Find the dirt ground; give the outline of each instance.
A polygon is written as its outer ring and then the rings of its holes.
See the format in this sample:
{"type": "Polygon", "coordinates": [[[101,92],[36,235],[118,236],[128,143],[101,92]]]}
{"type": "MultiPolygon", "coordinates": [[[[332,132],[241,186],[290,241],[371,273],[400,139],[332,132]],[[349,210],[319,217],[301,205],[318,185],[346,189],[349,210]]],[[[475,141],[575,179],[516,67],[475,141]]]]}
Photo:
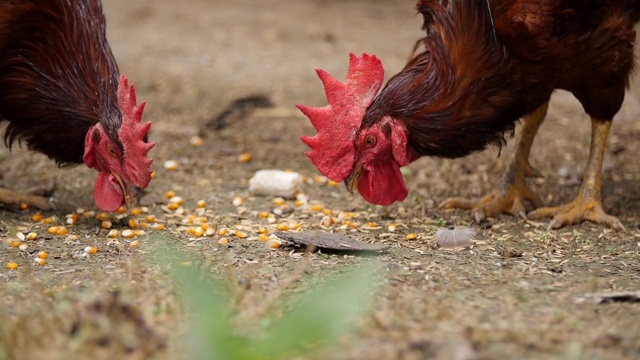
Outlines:
{"type": "MultiPolygon", "coordinates": [[[[221,277],[228,273],[250,282],[244,312],[281,287],[305,256],[309,258],[308,275],[321,278],[343,267],[372,260],[371,256],[292,253],[290,248],[269,249],[257,238],[259,226],[275,232],[277,224],[301,225],[301,230],[317,230],[324,215],[313,208],[330,209],[337,222],[328,228],[368,241],[392,245],[389,251],[372,257],[383,264],[379,291],[364,318],[359,320],[355,329],[332,347],[310,353],[303,358],[367,359],[640,359],[640,303],[629,301],[595,304],[591,294],[640,290],[640,188],[639,135],[640,87],[634,82],[612,128],[608,146],[603,192],[605,210],[621,219],[629,231],[617,232],[589,223],[546,232],[546,222],[529,222],[506,215],[472,226],[478,230],[472,248],[452,252],[434,247],[433,232],[442,225],[470,225],[471,217],[466,211],[444,212],[436,204],[450,196],[479,197],[496,187],[511,155],[513,140],[499,155],[496,148],[460,160],[420,159],[407,168],[408,200],[388,208],[374,207],[342,187],[315,181],[318,174],[303,152],[307,149],[298,136],[315,132],[293,106],[297,103],[320,106],[325,103],[322,87],[313,70],[319,67],[344,80],[349,52],[378,54],[389,76],[399,71],[419,36],[421,21],[409,1],[268,0],[264,1],[170,0],[110,0],[104,2],[109,39],[122,72],[136,84],[139,98],[149,101],[144,118],[153,122],[151,138],[158,143],[152,154],[157,175],[142,201],[167,229],[163,232],[149,228],[137,247],[130,247],[131,238],[109,239],[99,220],[81,215],[75,225],[66,226],[72,237],[47,234],[48,225],[32,219],[37,210],[0,209],[2,238],[11,238],[10,231],[37,232],[38,237],[25,252],[3,243],[0,249],[0,359],[117,358],[189,359],[185,351],[185,317],[172,282],[149,256],[158,247],[147,234],[161,233],[173,239],[180,250],[221,277]],[[287,199],[284,212],[272,223],[259,214],[283,208],[269,197],[250,196],[247,181],[259,169],[292,169],[311,179],[302,189],[310,200],[306,206],[287,199]],[[255,94],[266,94],[276,106],[233,121],[219,132],[204,125],[234,99],[255,94]],[[186,217],[166,208],[168,191],[174,191],[184,199],[183,209],[194,215],[197,200],[205,200],[207,221],[231,232],[226,235],[195,237],[186,217]],[[37,267],[32,260],[40,249],[49,253],[47,266],[37,267]],[[166,160],[178,161],[177,172],[163,169],[166,160]],[[248,235],[244,240],[231,234],[239,224],[248,235]],[[20,264],[16,272],[4,269],[9,260],[20,264]],[[251,162],[238,162],[241,153],[251,153],[251,162]],[[190,144],[196,134],[204,140],[200,147],[190,144]],[[88,245],[99,249],[94,256],[83,252],[88,245]],[[221,236],[229,239],[230,246],[218,245],[221,236]],[[406,240],[407,233],[419,234],[416,240],[406,240]],[[395,232],[387,231],[390,223],[398,225],[395,232]]],[[[530,183],[548,205],[567,202],[577,193],[579,172],[587,160],[590,129],[588,118],[570,94],[560,92],[554,95],[549,115],[534,144],[531,161],[545,176],[530,183]]],[[[66,217],[78,209],[94,210],[92,192],[96,174],[83,166],[61,170],[43,156],[17,148],[10,153],[4,146],[0,151],[3,187],[22,189],[56,178],[55,211],[42,216],[55,216],[54,225],[66,225],[66,217]]],[[[129,226],[114,219],[114,227],[123,230],[129,226]]]]}

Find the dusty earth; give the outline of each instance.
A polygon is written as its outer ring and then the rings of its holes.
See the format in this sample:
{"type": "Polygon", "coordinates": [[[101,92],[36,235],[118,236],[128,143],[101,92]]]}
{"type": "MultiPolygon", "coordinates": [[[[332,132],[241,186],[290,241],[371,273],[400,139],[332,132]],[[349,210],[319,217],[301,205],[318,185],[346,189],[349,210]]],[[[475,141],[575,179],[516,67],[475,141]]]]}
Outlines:
{"type": "MultiPolygon", "coordinates": [[[[293,104],[324,105],[324,94],[313,68],[323,68],[342,80],[346,73],[349,52],[378,54],[390,75],[399,70],[420,33],[420,18],[415,16],[412,1],[283,1],[156,0],[137,1],[111,0],[105,2],[109,39],[122,71],[137,85],[139,97],[148,101],[145,119],[153,121],[152,138],[159,144],[152,152],[157,175],[142,202],[166,227],[165,232],[148,228],[136,248],[125,238],[109,239],[99,220],[80,215],[76,225],[66,225],[71,236],[47,234],[48,225],[33,220],[34,210],[0,209],[3,244],[0,248],[0,359],[115,358],[190,358],[185,351],[185,314],[170,278],[150,255],[158,248],[151,233],[172,239],[178,249],[218,277],[231,276],[249,284],[242,311],[249,311],[265,297],[279,290],[304,259],[308,257],[307,274],[318,278],[361,262],[378,261],[383,264],[374,302],[349,334],[330,346],[312,351],[303,358],[371,359],[502,359],[506,358],[631,359],[640,357],[640,304],[629,301],[595,304],[591,294],[640,290],[640,188],[639,135],[640,87],[634,84],[613,126],[608,147],[603,193],[605,209],[622,220],[629,232],[617,232],[589,223],[546,232],[546,222],[529,222],[506,215],[479,224],[473,247],[453,252],[436,248],[431,235],[442,225],[470,225],[471,215],[465,211],[445,212],[436,208],[439,201],[454,195],[478,197],[495,188],[512,152],[512,140],[499,156],[496,148],[459,160],[421,159],[407,168],[408,200],[385,209],[369,205],[340,186],[323,183],[305,153],[299,135],[314,133],[310,123],[298,113],[293,104]],[[259,226],[274,232],[277,224],[301,225],[300,230],[317,230],[325,212],[331,211],[337,222],[328,228],[366,241],[391,244],[391,250],[376,256],[292,253],[290,248],[269,249],[257,238],[259,226]],[[255,171],[267,168],[296,170],[310,179],[302,190],[309,198],[308,205],[286,200],[284,213],[270,223],[259,214],[283,208],[270,197],[251,197],[246,186],[255,171]],[[266,94],[276,106],[233,121],[221,131],[208,130],[204,125],[237,97],[266,94]],[[205,200],[207,223],[230,232],[195,238],[185,214],[194,214],[197,200],[205,200]],[[39,233],[26,252],[3,243],[15,231],[39,233]],[[168,191],[174,191],[185,200],[182,215],[166,208],[168,191]],[[41,249],[49,253],[47,266],[35,266],[33,259],[41,249]],[[166,171],[162,165],[167,160],[178,161],[178,171],[166,171]],[[248,238],[233,236],[234,225],[241,225],[248,238]],[[191,137],[198,135],[204,139],[202,146],[191,145],[191,137]],[[4,269],[9,260],[19,264],[18,271],[4,269]],[[241,153],[251,153],[251,162],[238,162],[241,153]],[[99,252],[90,256],[82,249],[94,245],[99,252]],[[218,245],[221,236],[229,239],[230,246],[218,245]],[[406,240],[407,233],[419,234],[416,240],[406,240]],[[395,232],[387,231],[390,223],[398,224],[395,232]]],[[[587,158],[590,128],[588,119],[570,94],[556,93],[547,120],[535,142],[531,162],[545,174],[530,183],[549,205],[569,201],[577,192],[577,177],[587,158]]],[[[0,149],[3,187],[24,189],[55,178],[58,186],[54,196],[56,211],[42,216],[55,216],[54,225],[65,225],[67,215],[79,208],[93,211],[92,192],[95,173],[84,167],[60,169],[44,157],[19,148],[0,149]]],[[[123,230],[129,226],[114,219],[113,228],[123,230]]],[[[292,286],[304,286],[305,276],[292,286]]]]}

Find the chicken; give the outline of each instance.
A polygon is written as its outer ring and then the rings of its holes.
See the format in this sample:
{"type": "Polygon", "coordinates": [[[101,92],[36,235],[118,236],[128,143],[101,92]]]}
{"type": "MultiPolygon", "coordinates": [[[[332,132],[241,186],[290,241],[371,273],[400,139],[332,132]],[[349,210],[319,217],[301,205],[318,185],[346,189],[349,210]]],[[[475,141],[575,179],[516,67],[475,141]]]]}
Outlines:
{"type": "MultiPolygon", "coordinates": [[[[147,140],[151,123],[142,124],[141,119],[145,103],[136,104],[136,93],[133,85],[129,86],[127,78],[119,75],[116,62],[106,39],[105,21],[100,0],[0,0],[0,120],[8,122],[4,141],[10,148],[16,141],[27,144],[28,148],[45,154],[60,166],[66,166],[83,163],[99,172],[94,189],[95,204],[102,210],[115,212],[122,204],[134,205],[138,203],[142,189],[147,187],[151,179],[151,161],[146,154],[156,144],[147,140]]],[[[4,190],[0,192],[0,203],[12,203],[30,198],[4,190]]],[[[40,200],[33,203],[45,208],[50,207],[49,203],[40,200]]]]}
{"type": "Polygon", "coordinates": [[[524,205],[527,200],[537,209],[528,214],[529,218],[553,217],[548,227],[555,228],[588,220],[618,229],[625,229],[620,221],[604,212],[601,199],[601,171],[607,136],[613,117],[620,108],[634,63],[633,46],[635,39],[634,24],[640,16],[640,2],[616,0],[420,0],[416,7],[423,16],[426,35],[421,41],[424,50],[414,55],[399,73],[391,77],[379,94],[384,74],[380,60],[371,55],[352,56],[347,79],[343,84],[322,70],[317,71],[324,84],[329,105],[321,108],[297,105],[309,117],[319,134],[301,139],[312,149],[307,154],[320,172],[336,182],[344,181],[351,192],[356,188],[368,202],[385,205],[404,200],[408,193],[399,168],[423,156],[458,158],[483,149],[492,144],[503,146],[506,134],[512,132],[519,119],[523,117],[523,128],[514,157],[498,190],[477,201],[451,198],[441,205],[446,208],[470,208],[478,221],[504,212],[527,216],[524,205]],[[571,91],[592,119],[591,150],[582,185],[575,200],[566,205],[540,208],[542,200],[526,186],[525,178],[538,173],[528,162],[529,152],[538,128],[545,118],[550,97],[555,88],[571,91]]]}

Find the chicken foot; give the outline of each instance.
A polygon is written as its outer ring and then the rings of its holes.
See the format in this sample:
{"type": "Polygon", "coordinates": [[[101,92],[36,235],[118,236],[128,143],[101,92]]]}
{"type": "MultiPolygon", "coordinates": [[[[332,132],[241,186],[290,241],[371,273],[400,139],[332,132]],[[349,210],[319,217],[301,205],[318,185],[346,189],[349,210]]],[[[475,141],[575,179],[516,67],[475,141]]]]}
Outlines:
{"type": "Polygon", "coordinates": [[[627,231],[620,220],[605,213],[602,207],[601,190],[601,179],[602,167],[606,145],[607,138],[611,125],[611,121],[604,121],[592,118],[592,134],[589,159],[584,172],[584,178],[577,197],[571,202],[567,204],[555,207],[546,207],[535,210],[528,214],[530,218],[535,219],[546,217],[554,217],[548,225],[548,229],[555,229],[567,225],[578,223],[587,220],[595,223],[607,225],[613,229],[627,231]]]}
{"type": "Polygon", "coordinates": [[[450,198],[441,203],[440,208],[451,209],[455,208],[466,209],[471,209],[474,219],[478,222],[503,212],[519,216],[526,220],[527,217],[524,204],[528,200],[536,208],[542,205],[542,201],[538,195],[528,188],[525,181],[526,177],[537,177],[541,176],[539,172],[531,166],[528,160],[530,150],[539,127],[544,120],[547,112],[548,102],[540,106],[532,113],[525,116],[523,125],[515,153],[507,171],[501,181],[499,189],[494,191],[477,201],[461,198],[450,198]]]}

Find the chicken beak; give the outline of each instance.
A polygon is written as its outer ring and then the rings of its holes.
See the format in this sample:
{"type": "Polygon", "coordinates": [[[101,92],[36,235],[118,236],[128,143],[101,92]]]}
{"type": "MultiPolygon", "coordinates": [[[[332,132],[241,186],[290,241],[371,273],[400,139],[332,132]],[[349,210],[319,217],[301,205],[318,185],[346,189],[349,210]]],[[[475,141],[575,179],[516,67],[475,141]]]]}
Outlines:
{"type": "Polygon", "coordinates": [[[112,173],[112,174],[118,182],[123,192],[124,196],[125,204],[127,208],[132,208],[138,206],[142,195],[142,190],[135,186],[127,184],[119,175],[112,173]]]}
{"type": "Polygon", "coordinates": [[[361,166],[357,166],[345,180],[345,184],[348,191],[353,194],[358,186],[360,180],[363,174],[364,170],[364,166],[360,165],[361,166]]]}

